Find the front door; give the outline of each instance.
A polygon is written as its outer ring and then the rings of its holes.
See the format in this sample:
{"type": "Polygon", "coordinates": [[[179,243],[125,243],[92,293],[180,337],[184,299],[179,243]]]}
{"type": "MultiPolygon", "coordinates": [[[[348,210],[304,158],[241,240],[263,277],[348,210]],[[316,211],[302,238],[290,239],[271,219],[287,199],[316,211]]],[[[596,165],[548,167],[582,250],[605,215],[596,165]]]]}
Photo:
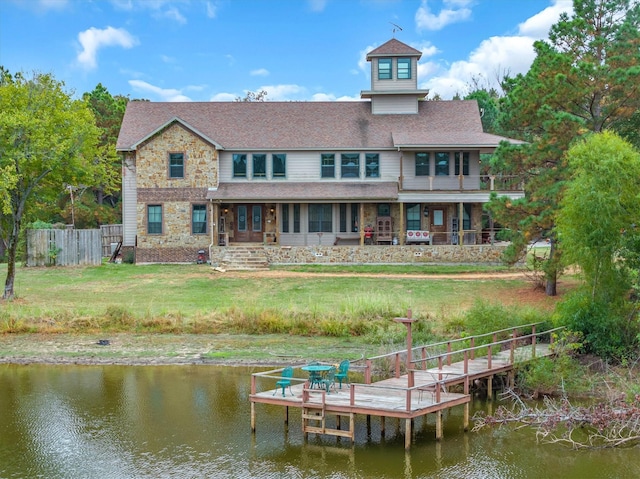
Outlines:
{"type": "Polygon", "coordinates": [[[263,209],[262,205],[244,204],[236,206],[236,216],[234,236],[234,241],[239,242],[263,242],[263,209]]]}
{"type": "Polygon", "coordinates": [[[430,223],[429,229],[432,240],[432,244],[447,244],[449,243],[447,235],[447,224],[446,211],[443,207],[430,207],[429,223],[430,223]]]}

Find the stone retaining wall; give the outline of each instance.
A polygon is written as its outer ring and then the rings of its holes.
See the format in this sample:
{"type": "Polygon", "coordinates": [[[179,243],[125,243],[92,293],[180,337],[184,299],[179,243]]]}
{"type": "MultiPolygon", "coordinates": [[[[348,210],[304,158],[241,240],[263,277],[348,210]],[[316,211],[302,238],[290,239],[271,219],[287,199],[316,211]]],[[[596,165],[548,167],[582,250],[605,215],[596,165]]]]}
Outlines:
{"type": "MultiPolygon", "coordinates": [[[[502,245],[474,245],[456,246],[452,245],[424,246],[417,245],[405,246],[395,246],[374,245],[370,246],[283,246],[264,246],[269,264],[278,265],[305,264],[412,264],[416,263],[475,264],[501,264],[501,256],[506,246],[502,245]]],[[[212,252],[212,264],[217,264],[221,262],[224,252],[224,248],[214,248],[212,252]]]]}

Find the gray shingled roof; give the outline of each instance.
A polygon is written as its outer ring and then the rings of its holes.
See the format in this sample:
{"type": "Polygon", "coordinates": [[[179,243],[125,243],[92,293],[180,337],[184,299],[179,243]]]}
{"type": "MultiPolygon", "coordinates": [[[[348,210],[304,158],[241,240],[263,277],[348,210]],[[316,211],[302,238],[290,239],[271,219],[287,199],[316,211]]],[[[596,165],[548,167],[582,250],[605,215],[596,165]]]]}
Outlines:
{"type": "Polygon", "coordinates": [[[256,180],[250,183],[223,183],[216,189],[210,189],[207,194],[207,199],[230,201],[262,201],[266,198],[272,201],[334,201],[338,202],[347,200],[352,201],[389,201],[396,200],[398,196],[398,186],[396,182],[381,182],[365,184],[356,182],[316,182],[310,183],[268,182],[262,183],[256,180]]]}
{"type": "Polygon", "coordinates": [[[419,101],[419,114],[402,114],[372,115],[369,101],[349,102],[179,102],[172,103],[137,101],[128,102],[117,143],[118,151],[134,150],[142,140],[151,136],[172,120],[178,119],[198,133],[226,150],[278,150],[282,151],[303,150],[374,150],[393,149],[405,145],[420,145],[424,147],[441,145],[477,147],[496,147],[503,138],[483,133],[477,101],[419,101]]]}
{"type": "Polygon", "coordinates": [[[405,44],[394,38],[381,45],[367,54],[367,61],[370,61],[371,57],[376,57],[389,55],[392,56],[404,55],[421,57],[422,53],[418,50],[405,44]]]}

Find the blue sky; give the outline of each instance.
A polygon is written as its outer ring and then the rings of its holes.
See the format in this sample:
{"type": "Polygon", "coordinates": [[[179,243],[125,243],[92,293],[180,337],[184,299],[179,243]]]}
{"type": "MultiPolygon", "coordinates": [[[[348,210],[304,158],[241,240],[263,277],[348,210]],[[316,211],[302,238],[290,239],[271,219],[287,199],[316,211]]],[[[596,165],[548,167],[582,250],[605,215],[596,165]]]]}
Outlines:
{"type": "Polygon", "coordinates": [[[367,52],[394,37],[422,51],[418,74],[419,86],[448,100],[457,92],[464,95],[475,77],[483,86],[494,84],[506,71],[512,75],[527,71],[534,57],[532,45],[535,40],[547,38],[548,30],[563,11],[572,12],[572,0],[0,0],[0,64],[11,71],[51,73],[78,96],[101,83],[112,93],[158,101],[228,101],[252,91],[267,90],[267,100],[322,101],[359,99],[360,91],[370,89],[370,64],[364,59],[367,52]]]}

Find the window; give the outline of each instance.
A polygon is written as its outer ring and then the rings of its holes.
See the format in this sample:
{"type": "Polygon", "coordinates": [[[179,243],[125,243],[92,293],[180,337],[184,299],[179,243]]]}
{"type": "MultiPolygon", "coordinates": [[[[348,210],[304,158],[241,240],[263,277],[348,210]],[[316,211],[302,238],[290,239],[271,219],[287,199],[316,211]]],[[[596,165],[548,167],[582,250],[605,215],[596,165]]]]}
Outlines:
{"type": "Polygon", "coordinates": [[[397,63],[397,79],[411,79],[411,58],[398,58],[397,63]]]}
{"type": "MultiPolygon", "coordinates": [[[[462,162],[463,164],[463,175],[468,177],[469,173],[469,152],[463,152],[462,162]]],[[[458,176],[460,175],[460,153],[456,151],[455,156],[455,175],[458,176]]]]}
{"type": "Polygon", "coordinates": [[[389,216],[391,215],[390,210],[390,204],[388,203],[379,203],[377,206],[377,211],[378,209],[377,215],[380,216],[389,216]]]}
{"type": "Polygon", "coordinates": [[[407,204],[406,213],[406,222],[407,230],[421,230],[421,211],[420,204],[407,204]]]}
{"type": "Polygon", "coordinates": [[[435,155],[435,176],[449,176],[449,152],[436,152],[435,155]]]}
{"type": "Polygon", "coordinates": [[[335,154],[321,154],[321,178],[335,178],[335,154]]]}
{"type": "Polygon", "coordinates": [[[415,153],[415,176],[429,176],[429,153],[415,153]]]}
{"type": "Polygon", "coordinates": [[[162,234],[162,205],[147,205],[147,234],[162,234]]]}
{"type": "Polygon", "coordinates": [[[184,153],[169,153],[169,178],[184,178],[184,153]]]}
{"type": "Polygon", "coordinates": [[[472,205],[468,203],[464,203],[463,206],[463,230],[471,230],[471,215],[472,205]]]}
{"type": "Polygon", "coordinates": [[[284,178],[286,175],[286,154],[272,154],[272,170],[274,178],[284,178]]]}
{"type": "Polygon", "coordinates": [[[253,178],[266,178],[266,154],[254,154],[252,158],[253,160],[253,178]]]}
{"type": "Polygon", "coordinates": [[[347,154],[341,154],[341,178],[359,178],[359,153],[351,153],[347,154]]]}
{"type": "Polygon", "coordinates": [[[332,232],[332,204],[309,204],[309,219],[308,230],[310,233],[317,232],[332,232]]]}
{"type": "Polygon", "coordinates": [[[192,234],[207,234],[207,224],[206,213],[207,207],[203,204],[193,204],[192,207],[192,234]]]}
{"type": "Polygon", "coordinates": [[[301,204],[297,203],[293,205],[293,225],[294,233],[300,233],[300,205],[301,204]]]}
{"type": "Polygon", "coordinates": [[[378,80],[392,79],[392,62],[391,58],[380,58],[378,61],[378,80]]]}
{"type": "Polygon", "coordinates": [[[289,231],[289,204],[282,204],[281,207],[281,232],[284,233],[288,233],[289,231]]]}
{"type": "Polygon", "coordinates": [[[347,204],[345,203],[340,203],[339,206],[339,232],[347,232],[347,204]]]}
{"type": "Polygon", "coordinates": [[[247,162],[245,154],[233,154],[233,177],[247,177],[247,162]]]}
{"type": "Polygon", "coordinates": [[[365,156],[365,176],[369,178],[377,178],[380,176],[379,169],[379,154],[367,153],[365,156]]]}
{"type": "Polygon", "coordinates": [[[353,203],[351,205],[351,231],[354,232],[358,232],[358,216],[359,204],[353,203]]]}

